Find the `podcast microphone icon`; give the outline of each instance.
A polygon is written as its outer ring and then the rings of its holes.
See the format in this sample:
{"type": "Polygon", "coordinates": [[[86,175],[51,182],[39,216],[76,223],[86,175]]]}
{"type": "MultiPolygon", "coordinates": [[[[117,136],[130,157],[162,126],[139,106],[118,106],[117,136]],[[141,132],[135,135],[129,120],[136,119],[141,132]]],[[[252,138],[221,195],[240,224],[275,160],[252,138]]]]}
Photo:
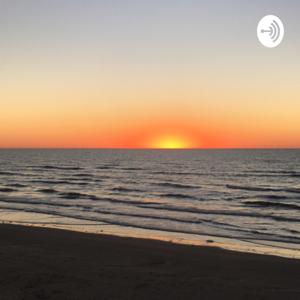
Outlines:
{"type": "Polygon", "coordinates": [[[284,27],[282,21],[276,16],[272,15],[268,15],[261,19],[257,27],[257,36],[259,40],[264,46],[269,48],[273,48],[277,46],[282,42],[284,35],[284,27]]]}

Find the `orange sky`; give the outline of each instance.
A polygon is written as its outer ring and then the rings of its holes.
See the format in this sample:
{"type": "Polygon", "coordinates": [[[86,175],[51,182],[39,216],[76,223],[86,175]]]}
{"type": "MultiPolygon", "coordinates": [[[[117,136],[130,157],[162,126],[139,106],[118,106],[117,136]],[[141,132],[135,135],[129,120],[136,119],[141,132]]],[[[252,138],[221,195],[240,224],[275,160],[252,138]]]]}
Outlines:
{"type": "MultiPolygon", "coordinates": [[[[17,1],[8,1],[0,11],[1,26],[0,69],[0,147],[26,147],[149,148],[155,147],[186,148],[300,147],[300,81],[300,42],[290,34],[281,46],[272,50],[261,47],[256,39],[256,22],[261,16],[255,5],[245,4],[248,9],[242,9],[234,18],[230,17],[236,6],[236,1],[220,2],[223,10],[217,11],[209,1],[198,2],[182,5],[182,1],[165,1],[154,4],[150,1],[107,3],[97,1],[86,5],[79,1],[46,2],[30,1],[25,5],[17,1]],[[207,26],[208,22],[217,26],[207,26]]],[[[289,15],[290,24],[298,25],[298,15],[289,15]]]]}
{"type": "Polygon", "coordinates": [[[23,78],[16,72],[7,78],[6,85],[0,89],[1,108],[0,137],[0,147],[67,147],[150,148],[166,144],[170,138],[181,147],[193,148],[260,147],[300,147],[300,124],[299,119],[300,105],[295,88],[285,83],[274,87],[268,82],[268,87],[274,91],[270,94],[257,83],[250,86],[240,79],[240,87],[233,86],[231,80],[227,84],[224,79],[213,87],[209,78],[198,81],[183,77],[173,78],[174,82],[159,78],[146,83],[139,77],[130,78],[125,84],[117,83],[115,78],[106,78],[96,82],[86,82],[80,78],[63,78],[41,74],[23,78]]]}

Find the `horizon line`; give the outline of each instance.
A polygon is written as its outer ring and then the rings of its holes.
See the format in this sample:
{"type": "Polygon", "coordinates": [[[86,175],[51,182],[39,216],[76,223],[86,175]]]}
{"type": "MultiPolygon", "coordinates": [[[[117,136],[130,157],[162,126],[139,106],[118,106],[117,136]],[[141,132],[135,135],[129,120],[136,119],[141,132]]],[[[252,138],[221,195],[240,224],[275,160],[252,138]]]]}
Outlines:
{"type": "Polygon", "coordinates": [[[127,147],[0,147],[0,150],[300,150],[300,146],[298,147],[207,147],[179,148],[155,148],[127,147]]]}

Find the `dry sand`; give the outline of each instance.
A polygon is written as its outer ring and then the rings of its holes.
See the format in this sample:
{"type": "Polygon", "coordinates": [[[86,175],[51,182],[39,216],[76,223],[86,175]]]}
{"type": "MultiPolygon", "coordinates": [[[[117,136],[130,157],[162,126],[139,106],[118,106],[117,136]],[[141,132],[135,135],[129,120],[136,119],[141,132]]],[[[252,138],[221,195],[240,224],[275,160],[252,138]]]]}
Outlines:
{"type": "Polygon", "coordinates": [[[300,299],[300,260],[227,251],[211,247],[200,247],[179,245],[158,241],[79,233],[52,229],[27,227],[11,225],[0,225],[0,300],[29,299],[150,299],[244,299],[276,299],[293,300],[300,299]]]}

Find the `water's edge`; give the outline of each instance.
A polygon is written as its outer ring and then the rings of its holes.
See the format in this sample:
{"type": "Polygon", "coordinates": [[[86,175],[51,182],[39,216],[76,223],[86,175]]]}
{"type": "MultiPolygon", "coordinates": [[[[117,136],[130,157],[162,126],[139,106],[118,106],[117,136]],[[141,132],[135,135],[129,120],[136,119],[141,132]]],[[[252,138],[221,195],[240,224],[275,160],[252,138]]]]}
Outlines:
{"type": "Polygon", "coordinates": [[[59,217],[61,218],[54,220],[52,216],[45,217],[44,213],[41,215],[34,213],[23,212],[20,220],[1,217],[0,222],[3,224],[9,224],[28,227],[46,228],[64,230],[91,234],[110,235],[114,236],[153,240],[157,240],[176,244],[191,245],[202,247],[216,247],[232,251],[262,255],[278,256],[280,257],[296,259],[300,259],[300,251],[297,249],[291,249],[289,244],[281,243],[281,246],[268,245],[265,241],[250,241],[224,237],[200,234],[191,234],[172,232],[165,232],[156,230],[137,228],[130,228],[117,225],[113,225],[106,223],[97,223],[90,221],[59,217]],[[30,219],[38,220],[32,223],[30,219]]]}

